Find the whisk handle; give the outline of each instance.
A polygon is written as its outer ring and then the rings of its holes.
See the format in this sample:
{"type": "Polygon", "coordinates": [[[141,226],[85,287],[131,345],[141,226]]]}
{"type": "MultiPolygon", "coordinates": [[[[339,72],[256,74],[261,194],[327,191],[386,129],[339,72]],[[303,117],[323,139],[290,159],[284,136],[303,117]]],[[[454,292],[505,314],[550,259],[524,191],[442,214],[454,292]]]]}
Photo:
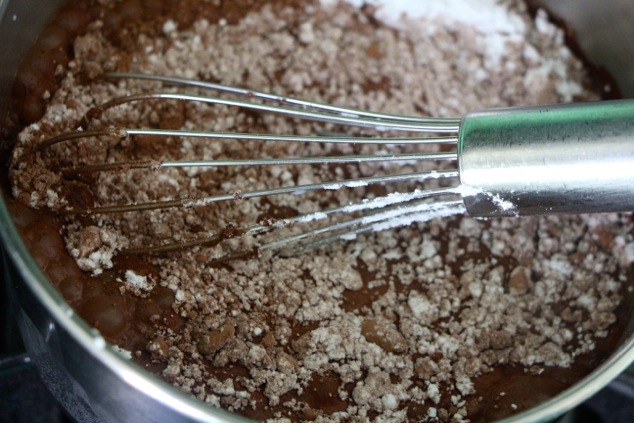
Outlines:
{"type": "Polygon", "coordinates": [[[473,112],[464,117],[459,134],[458,149],[460,177],[465,205],[470,215],[479,217],[566,213],[582,213],[634,211],[634,100],[618,100],[613,101],[514,108],[473,112]]]}

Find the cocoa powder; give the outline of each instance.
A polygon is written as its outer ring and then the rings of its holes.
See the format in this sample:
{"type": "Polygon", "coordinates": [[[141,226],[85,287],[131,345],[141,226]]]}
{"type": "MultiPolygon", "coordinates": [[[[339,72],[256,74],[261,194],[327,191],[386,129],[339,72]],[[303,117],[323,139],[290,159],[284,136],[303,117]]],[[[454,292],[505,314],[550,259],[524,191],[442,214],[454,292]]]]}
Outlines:
{"type": "MultiPolygon", "coordinates": [[[[146,298],[160,288],[173,292],[172,317],[159,307],[147,314],[154,325],[145,329],[148,342],[130,355],[139,358],[147,355],[167,381],[207,403],[260,419],[338,421],[375,420],[393,421],[424,420],[459,421],[490,419],[497,411],[479,415],[478,406],[489,396],[513,413],[526,407],[494,386],[484,393],[475,389],[481,379],[510,364],[519,378],[551,367],[574,368],[576,359],[590,353],[609,332],[622,295],[632,295],[627,273],[634,261],[631,217],[608,214],[591,216],[566,216],[480,221],[460,216],[369,234],[310,253],[284,256],[268,251],[255,258],[209,267],[208,262],[231,251],[250,248],[269,239],[235,238],[212,247],[198,247],[143,259],[153,266],[143,272],[131,265],[114,269],[120,276],[111,281],[125,296],[146,298]]],[[[22,204],[60,212],[69,206],[131,203],[179,197],[230,193],[387,173],[404,173],[429,169],[429,165],[417,163],[287,167],[136,170],[105,173],[69,181],[58,171],[61,166],[135,159],[151,160],[369,154],[410,151],[409,147],[270,143],[232,140],[216,143],[193,139],[103,136],[55,146],[33,155],[33,146],[54,134],[76,130],[81,117],[92,107],[119,95],[148,90],[174,90],[156,83],[131,80],[115,82],[100,79],[101,72],[117,69],[198,78],[325,102],[408,115],[459,116],[476,109],[599,98],[587,88],[589,81],[581,63],[565,48],[562,33],[541,13],[532,21],[521,2],[507,1],[502,5],[517,24],[517,38],[486,32],[450,19],[402,18],[398,30],[381,23],[370,8],[357,9],[346,4],[324,6],[310,1],[302,8],[264,6],[239,18],[162,21],[158,31],[130,30],[110,42],[107,18],[94,20],[74,44],[74,57],[42,120],[24,129],[14,152],[11,173],[13,194],[22,204]],[[124,34],[135,42],[121,47],[124,34]]],[[[374,190],[365,187],[249,201],[236,194],[234,200],[213,206],[63,218],[62,230],[68,251],[81,269],[97,277],[115,265],[118,252],[128,247],[191,239],[200,235],[248,226],[267,216],[318,212],[327,207],[373,198],[388,192],[414,190],[414,184],[374,190]]],[[[340,132],[342,128],[193,103],[147,102],[110,109],[91,126],[126,126],[308,134],[340,132]]],[[[114,340],[126,325],[117,323],[110,332],[114,340]]],[[[289,233],[307,230],[294,225],[289,233]]],[[[268,237],[286,236],[277,230],[268,237]]]]}

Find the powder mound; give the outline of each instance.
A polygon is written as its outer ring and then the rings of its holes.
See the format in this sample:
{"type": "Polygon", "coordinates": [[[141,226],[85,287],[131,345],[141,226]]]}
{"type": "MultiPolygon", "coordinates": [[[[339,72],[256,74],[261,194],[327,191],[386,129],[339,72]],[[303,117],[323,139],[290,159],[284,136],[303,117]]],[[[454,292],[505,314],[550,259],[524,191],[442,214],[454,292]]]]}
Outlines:
{"type": "Polygon", "coordinates": [[[81,269],[90,272],[94,275],[99,275],[105,270],[113,267],[113,258],[116,252],[127,245],[127,239],[121,236],[119,232],[108,228],[99,228],[96,226],[88,226],[83,228],[78,232],[72,233],[67,240],[67,247],[81,269]]]}

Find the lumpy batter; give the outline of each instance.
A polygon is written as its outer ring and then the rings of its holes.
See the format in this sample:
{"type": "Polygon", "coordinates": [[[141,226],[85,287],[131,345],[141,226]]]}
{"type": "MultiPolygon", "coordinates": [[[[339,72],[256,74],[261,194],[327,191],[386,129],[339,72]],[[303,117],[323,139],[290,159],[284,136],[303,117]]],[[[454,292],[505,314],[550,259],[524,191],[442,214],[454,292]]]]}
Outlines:
{"type": "MultiPolygon", "coordinates": [[[[10,171],[14,215],[36,260],[65,298],[88,322],[140,364],[203,401],[256,419],[338,421],[489,421],[524,410],[560,392],[594,368],[616,344],[627,315],[634,248],[631,217],[616,215],[526,218],[483,221],[453,217],[365,235],[306,254],[283,256],[268,252],[250,259],[218,263],[213,259],[257,241],[242,239],[155,256],[132,256],[121,253],[124,248],[186,240],[234,226],[239,227],[416,188],[412,185],[346,189],[312,195],[233,201],[210,207],[84,216],[65,216],[65,208],[129,203],[187,196],[209,195],[380,174],[404,173],[429,169],[419,163],[189,170],[135,170],[64,177],[59,169],[69,165],[135,159],[236,158],[374,153],[411,150],[400,147],[265,144],[253,142],[208,143],[197,139],[100,137],[36,151],[32,147],[50,136],[75,129],[88,108],[127,93],[160,88],[153,82],[102,80],[103,72],[117,69],[196,78],[355,107],[413,115],[456,116],[480,108],[598,99],[583,65],[565,46],[562,33],[540,11],[531,16],[521,1],[483,2],[477,13],[450,17],[432,8],[421,15],[402,16],[377,7],[308,2],[157,2],[127,1],[71,6],[46,30],[17,78],[16,114],[27,126],[16,141],[10,171]]],[[[190,103],[160,101],[117,107],[92,123],[93,127],[127,126],[311,134],[345,129],[190,103]]]]}

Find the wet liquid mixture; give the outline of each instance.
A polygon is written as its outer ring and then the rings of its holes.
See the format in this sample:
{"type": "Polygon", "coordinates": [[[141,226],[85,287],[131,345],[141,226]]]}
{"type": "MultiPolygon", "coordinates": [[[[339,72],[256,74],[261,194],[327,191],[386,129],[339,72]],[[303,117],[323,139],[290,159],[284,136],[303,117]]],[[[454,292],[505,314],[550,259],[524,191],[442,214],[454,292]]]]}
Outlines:
{"type": "MultiPolygon", "coordinates": [[[[87,110],[112,98],[134,92],[175,90],[151,81],[105,81],[102,73],[117,70],[182,76],[365,109],[410,115],[460,116],[472,109],[599,99],[605,92],[595,89],[584,65],[566,48],[562,31],[550,23],[544,11],[528,12],[523,2],[478,2],[479,8],[450,16],[433,8],[404,16],[384,6],[356,8],[346,3],[294,1],[87,2],[66,7],[43,33],[16,79],[14,123],[25,128],[17,138],[10,162],[11,210],[35,259],[67,301],[125,355],[202,401],[258,420],[324,421],[491,421],[528,409],[575,383],[611,354],[629,317],[634,249],[631,217],[618,215],[535,217],[480,221],[465,217],[449,217],[359,236],[309,253],[292,255],[267,252],[242,260],[218,262],[218,256],[251,248],[267,238],[232,239],[220,244],[187,248],[161,255],[126,255],[125,249],[184,241],[219,232],[415,189],[415,184],[360,187],[309,194],[242,200],[241,191],[432,169],[429,164],[412,163],[148,170],[144,169],[64,175],[64,167],[129,159],[146,160],[315,156],[419,151],[420,147],[314,144],[309,145],[177,138],[100,136],[39,149],[34,146],[53,135],[75,130],[87,110]],[[233,201],[208,206],[110,214],[68,215],[67,209],[237,192],[233,201]]],[[[161,100],[119,106],[90,121],[91,128],[137,127],[293,134],[340,133],[348,128],[303,122],[222,107],[161,100]]],[[[297,224],[289,233],[308,230],[297,224]]],[[[271,238],[289,235],[275,230],[271,238]]]]}

